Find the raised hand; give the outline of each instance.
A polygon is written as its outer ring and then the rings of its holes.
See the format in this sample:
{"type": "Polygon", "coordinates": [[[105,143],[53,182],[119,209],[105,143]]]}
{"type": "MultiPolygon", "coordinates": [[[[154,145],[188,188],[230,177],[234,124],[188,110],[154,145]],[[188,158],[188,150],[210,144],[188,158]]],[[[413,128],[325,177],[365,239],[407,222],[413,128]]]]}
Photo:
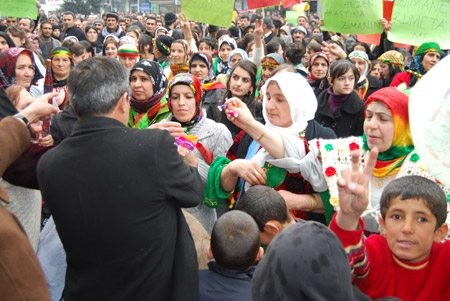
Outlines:
{"type": "Polygon", "coordinates": [[[336,221],[340,227],[346,230],[356,230],[359,223],[359,219],[361,215],[367,207],[369,200],[369,186],[373,170],[375,166],[378,154],[378,150],[375,148],[371,150],[368,162],[364,170],[360,172],[359,151],[354,151],[352,154],[352,169],[350,170],[346,169],[342,171],[342,175],[337,181],[339,193],[339,202],[340,208],[336,217],[336,221]]]}

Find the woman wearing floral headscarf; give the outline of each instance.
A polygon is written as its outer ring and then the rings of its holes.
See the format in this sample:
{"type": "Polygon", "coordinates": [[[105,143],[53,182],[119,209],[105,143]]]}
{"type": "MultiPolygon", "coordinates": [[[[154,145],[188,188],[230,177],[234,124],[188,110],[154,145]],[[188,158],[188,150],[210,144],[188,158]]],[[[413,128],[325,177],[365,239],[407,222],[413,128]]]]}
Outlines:
{"type": "Polygon", "coordinates": [[[258,103],[259,101],[260,103],[263,97],[260,93],[262,87],[272,74],[273,71],[279,66],[285,63],[283,57],[276,53],[272,53],[263,57],[261,61],[261,66],[259,70],[258,70],[256,95],[258,103]]]}
{"type": "MultiPolygon", "coordinates": [[[[32,92],[33,86],[37,81],[43,77],[37,68],[31,50],[23,48],[12,47],[0,53],[0,86],[8,87],[14,84],[16,84],[32,92]]],[[[33,95],[33,97],[37,97],[39,95],[33,95]]]]}
{"type": "Polygon", "coordinates": [[[402,53],[393,49],[382,54],[377,60],[380,65],[380,75],[384,83],[384,87],[389,87],[394,77],[399,73],[404,71],[404,59],[402,53]]]}
{"type": "MultiPolygon", "coordinates": [[[[232,142],[231,135],[225,125],[213,121],[207,118],[201,105],[202,85],[196,77],[190,74],[177,74],[170,82],[167,88],[169,107],[172,114],[164,121],[160,124],[163,128],[165,121],[169,122],[166,127],[174,127],[176,122],[183,129],[182,133],[175,134],[174,137],[183,139],[185,134],[196,138],[193,150],[185,155],[185,161],[189,161],[191,166],[197,166],[200,175],[203,181],[206,182],[210,165],[215,158],[225,155],[232,142]]],[[[195,208],[186,210],[192,214],[198,219],[210,234],[217,216],[215,210],[201,204],[195,208]]]]}
{"type": "MultiPolygon", "coordinates": [[[[319,140],[319,144],[323,167],[329,191],[330,202],[336,211],[339,207],[337,179],[342,170],[350,167],[353,150],[361,149],[364,151],[360,158],[361,162],[367,161],[371,149],[378,148],[378,153],[377,161],[371,177],[369,203],[366,211],[363,215],[366,225],[366,230],[372,233],[378,232],[379,202],[383,190],[390,181],[400,177],[412,175],[420,175],[435,180],[433,176],[427,171],[419,157],[414,151],[414,146],[410,130],[408,107],[409,96],[393,87],[387,87],[379,90],[372,94],[365,103],[364,137],[352,137],[335,140],[319,140]]],[[[333,212],[329,212],[328,217],[331,218],[333,212]]]]}
{"type": "Polygon", "coordinates": [[[197,78],[201,82],[203,90],[202,103],[202,107],[206,114],[210,119],[213,115],[213,111],[215,112],[217,110],[217,106],[226,90],[226,87],[221,83],[214,79],[214,75],[212,63],[212,58],[208,54],[204,53],[194,53],[191,58],[189,62],[189,72],[197,78]]]}
{"type": "Polygon", "coordinates": [[[167,76],[169,81],[176,75],[182,73],[187,73],[189,68],[188,64],[190,57],[192,54],[191,48],[188,42],[184,40],[180,39],[172,42],[170,49],[170,57],[169,64],[170,68],[167,76]]]}
{"type": "Polygon", "coordinates": [[[308,73],[307,80],[313,89],[316,97],[323,91],[329,87],[327,79],[328,72],[330,64],[328,56],[323,52],[317,52],[312,55],[308,65],[308,73]]]}
{"type": "Polygon", "coordinates": [[[163,96],[167,85],[167,79],[163,72],[162,67],[156,62],[148,60],[142,60],[134,65],[130,73],[130,83],[132,94],[130,100],[130,119],[129,117],[128,127],[138,128],[143,129],[147,128],[151,125],[158,122],[167,117],[170,113],[167,101],[163,96]]]}
{"type": "Polygon", "coordinates": [[[368,74],[370,67],[370,61],[368,56],[365,52],[361,51],[352,51],[348,57],[351,61],[357,68],[359,72],[360,76],[356,85],[355,88],[358,92],[359,97],[363,100],[365,100],[374,92],[379,89],[383,87],[383,83],[372,76],[368,74]]]}
{"type": "Polygon", "coordinates": [[[229,61],[230,54],[233,50],[237,48],[237,45],[235,40],[231,38],[227,37],[226,37],[219,39],[218,52],[219,52],[219,56],[215,59],[214,64],[214,72],[216,76],[220,74],[226,74],[230,68],[228,64],[228,59],[229,61]]]}
{"type": "Polygon", "coordinates": [[[439,62],[441,55],[441,50],[439,44],[432,42],[428,42],[420,45],[417,49],[415,55],[413,59],[405,68],[406,71],[397,74],[392,81],[390,85],[392,87],[397,87],[402,83],[406,83],[407,87],[413,87],[421,78],[424,75],[434,66],[439,62]]]}

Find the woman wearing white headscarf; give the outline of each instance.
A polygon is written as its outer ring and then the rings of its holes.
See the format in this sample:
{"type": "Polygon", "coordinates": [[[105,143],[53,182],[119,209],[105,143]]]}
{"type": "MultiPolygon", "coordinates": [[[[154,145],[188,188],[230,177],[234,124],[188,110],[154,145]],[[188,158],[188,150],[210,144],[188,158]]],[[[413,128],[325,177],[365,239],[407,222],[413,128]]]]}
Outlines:
{"type": "MultiPolygon", "coordinates": [[[[227,101],[225,111],[229,120],[242,129],[254,140],[249,144],[246,154],[242,157],[242,152],[235,143],[230,149],[227,156],[216,159],[211,166],[204,198],[204,202],[209,205],[219,207],[222,199],[231,197],[231,206],[237,201],[248,185],[268,185],[281,193],[287,202],[293,197],[300,197],[302,205],[300,210],[292,212],[297,218],[312,219],[325,222],[324,215],[311,212],[317,209],[317,213],[323,213],[323,206],[319,198],[315,197],[314,192],[324,192],[327,188],[320,163],[317,159],[317,152],[310,152],[308,141],[320,137],[334,137],[312,120],[317,108],[317,101],[311,89],[305,79],[297,73],[284,72],[277,74],[268,80],[262,89],[264,97],[263,102],[263,114],[266,124],[264,125],[255,120],[245,104],[238,99],[232,98],[227,101]]],[[[237,139],[244,140],[242,132],[237,139]]]]}

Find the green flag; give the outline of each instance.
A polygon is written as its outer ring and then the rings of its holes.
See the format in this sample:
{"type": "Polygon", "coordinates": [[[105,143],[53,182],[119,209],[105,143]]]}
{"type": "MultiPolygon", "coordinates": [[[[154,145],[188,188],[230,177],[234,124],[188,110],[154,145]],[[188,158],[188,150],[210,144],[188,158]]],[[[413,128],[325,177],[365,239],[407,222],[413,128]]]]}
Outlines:
{"type": "Polygon", "coordinates": [[[322,10],[324,26],[320,27],[324,30],[341,33],[354,34],[371,34],[383,32],[383,26],[377,23],[383,16],[383,0],[322,0],[322,10]]]}
{"type": "Polygon", "coordinates": [[[228,28],[231,26],[232,18],[234,7],[234,1],[226,0],[183,0],[181,6],[181,13],[185,13],[187,18],[190,20],[228,28]]]}

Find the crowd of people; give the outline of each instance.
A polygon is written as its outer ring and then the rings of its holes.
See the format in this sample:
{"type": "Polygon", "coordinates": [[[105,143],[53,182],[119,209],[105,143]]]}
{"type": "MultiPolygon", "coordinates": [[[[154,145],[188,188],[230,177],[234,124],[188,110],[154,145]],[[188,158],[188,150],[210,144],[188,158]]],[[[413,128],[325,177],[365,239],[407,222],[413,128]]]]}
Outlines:
{"type": "Polygon", "coordinates": [[[383,18],[378,22],[385,27],[377,46],[357,41],[356,35],[322,31],[323,21],[313,12],[298,17],[296,24],[287,22],[281,11],[270,11],[265,17],[255,13],[236,15],[230,28],[199,23],[170,12],[163,15],[115,12],[86,16],[68,11],[57,14],[40,13],[37,19],[0,17],[0,176],[0,285],[0,299],[61,300],[437,300],[450,298],[450,273],[445,259],[450,257],[447,216],[450,188],[437,181],[414,148],[408,112],[409,95],[413,87],[448,53],[432,40],[400,49],[386,37],[392,23],[383,18]]]}

